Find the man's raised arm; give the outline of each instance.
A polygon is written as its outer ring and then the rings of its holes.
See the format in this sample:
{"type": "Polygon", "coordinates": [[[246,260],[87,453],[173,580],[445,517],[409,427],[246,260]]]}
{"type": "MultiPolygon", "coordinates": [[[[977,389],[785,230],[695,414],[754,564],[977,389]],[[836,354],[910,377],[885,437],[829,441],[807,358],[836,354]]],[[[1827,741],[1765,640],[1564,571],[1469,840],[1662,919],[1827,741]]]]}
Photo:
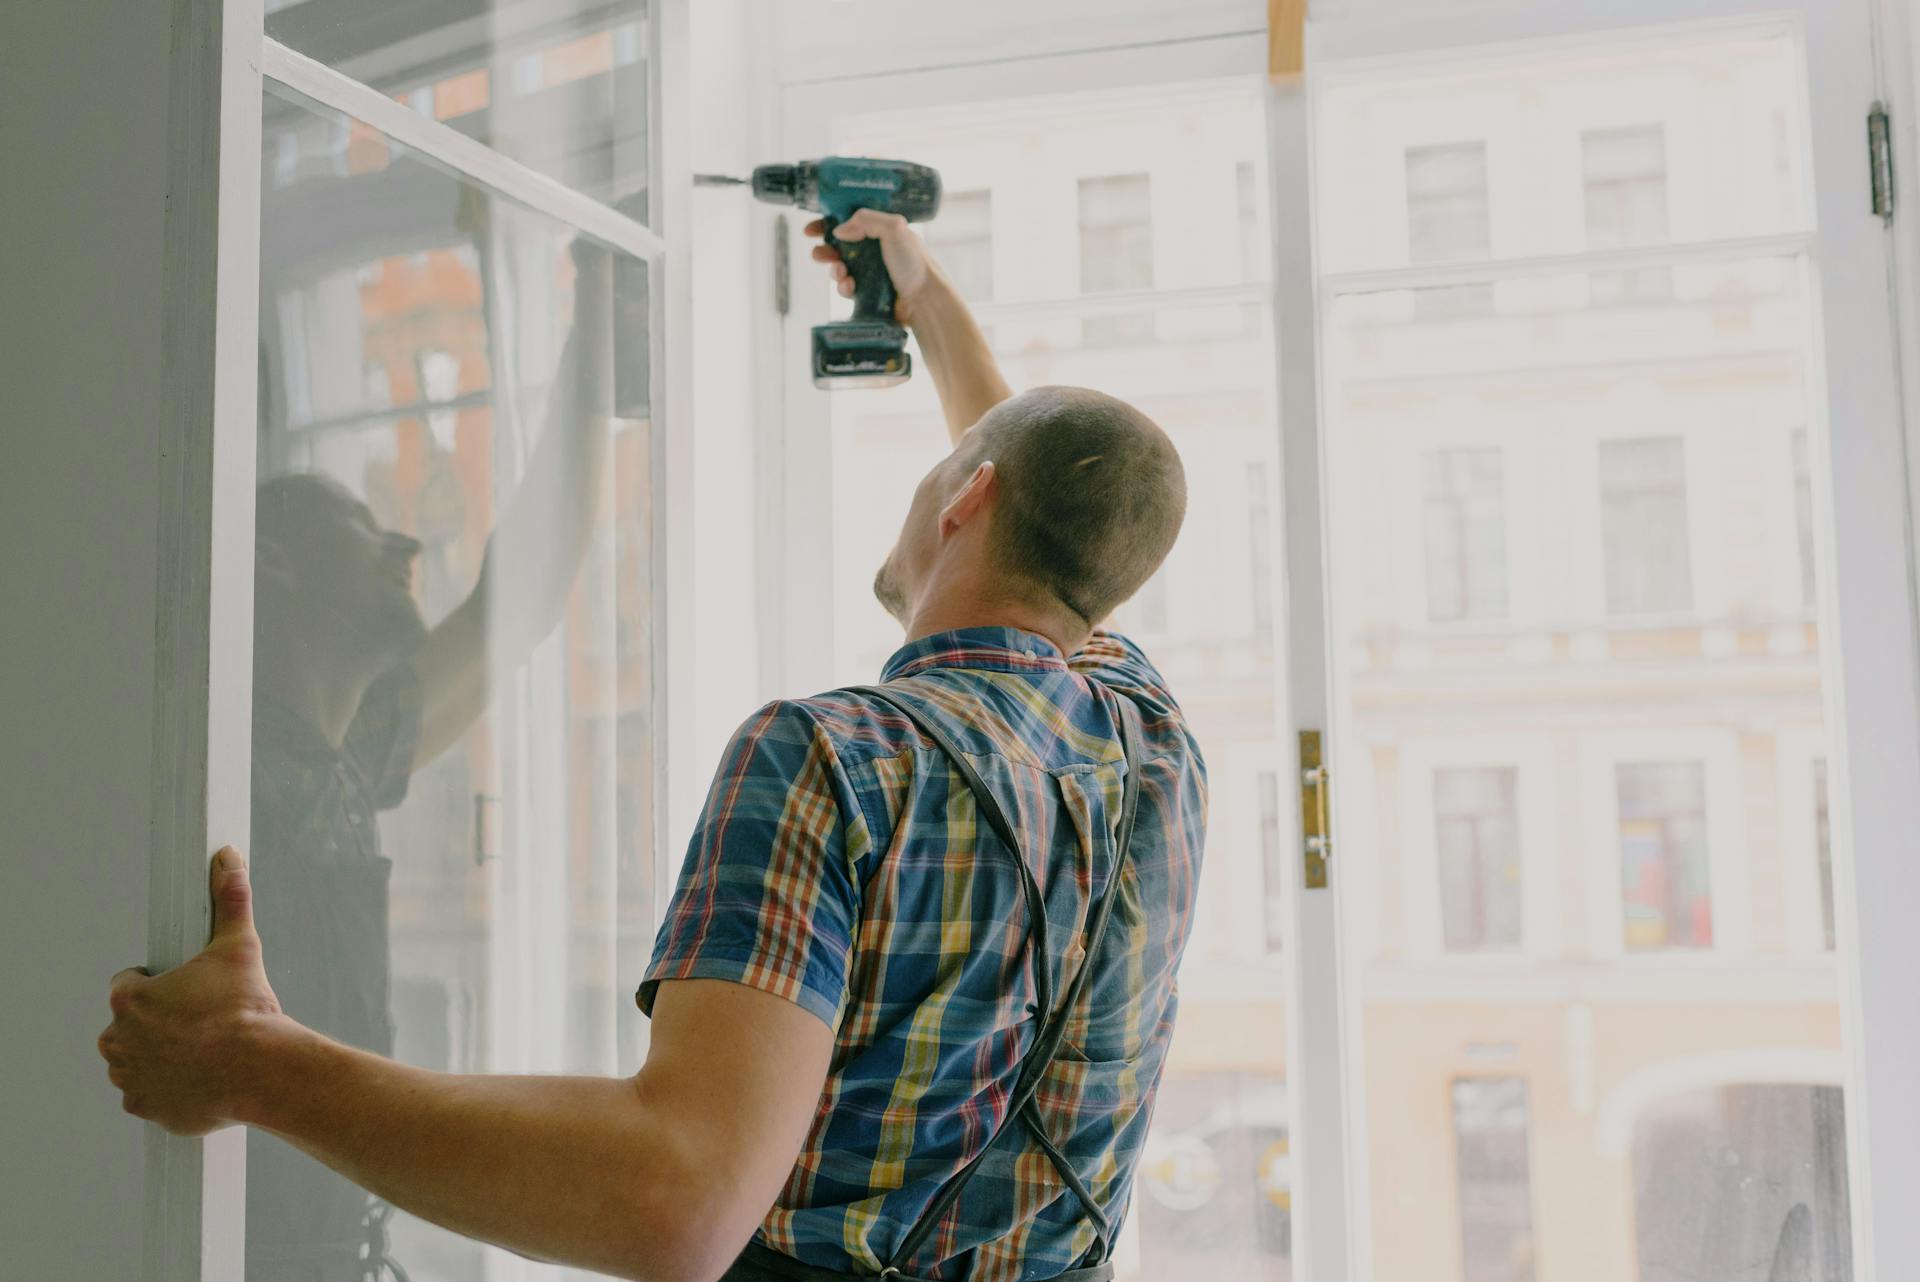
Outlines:
{"type": "MultiPolygon", "coordinates": [[[[1001,374],[985,336],[962,298],[907,222],[898,215],[863,209],[835,229],[838,240],[878,239],[897,293],[896,318],[914,331],[933,377],[953,443],[957,445],[968,430],[989,410],[1014,394],[1001,374]]],[[[815,260],[830,263],[841,293],[850,297],[854,288],[836,251],[823,243],[812,250],[815,260]]],[[[808,235],[822,236],[825,224],[817,220],[806,228],[808,235]]]]}

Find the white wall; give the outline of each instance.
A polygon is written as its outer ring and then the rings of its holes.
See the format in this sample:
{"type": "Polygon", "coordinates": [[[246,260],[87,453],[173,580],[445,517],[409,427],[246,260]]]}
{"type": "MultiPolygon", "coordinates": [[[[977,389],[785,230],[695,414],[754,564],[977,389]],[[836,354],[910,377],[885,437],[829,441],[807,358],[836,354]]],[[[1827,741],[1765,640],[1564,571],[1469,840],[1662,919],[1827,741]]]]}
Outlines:
{"type": "Polygon", "coordinates": [[[0,388],[0,657],[0,1084],[0,1273],[19,1278],[131,1279],[142,1275],[142,1125],[122,1114],[93,1045],[106,1020],[106,978],[146,955],[159,470],[152,413],[160,398],[162,241],[170,6],[75,1],[0,6],[0,173],[0,388]]]}
{"type": "MultiPolygon", "coordinates": [[[[778,360],[779,329],[771,303],[772,210],[740,188],[696,188],[690,196],[692,334],[679,344],[668,335],[668,360],[690,360],[691,435],[694,581],[687,599],[694,615],[691,667],[674,674],[675,688],[691,691],[690,760],[673,762],[669,863],[676,866],[712,772],[732,731],[765,699],[808,692],[774,690],[764,677],[762,603],[767,590],[758,545],[767,532],[762,439],[778,424],[779,405],[763,392],[765,367],[778,360]]],[[[762,0],[698,0],[689,13],[692,66],[688,150],[693,173],[745,174],[757,163],[779,159],[768,150],[773,103],[769,6],[762,0]]]]}

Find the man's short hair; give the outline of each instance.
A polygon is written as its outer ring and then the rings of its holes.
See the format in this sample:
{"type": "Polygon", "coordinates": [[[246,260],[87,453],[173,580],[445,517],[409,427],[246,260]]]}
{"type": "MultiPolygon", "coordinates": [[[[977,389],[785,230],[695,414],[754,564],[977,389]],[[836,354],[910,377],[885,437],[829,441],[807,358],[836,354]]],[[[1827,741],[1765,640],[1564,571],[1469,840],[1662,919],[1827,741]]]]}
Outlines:
{"type": "Polygon", "coordinates": [[[1057,598],[1094,626],[1141,588],[1164,561],[1181,529],[1186,507],[1185,472],[1178,452],[1163,430],[1139,410],[1111,396],[1086,389],[1056,386],[1033,389],[997,406],[964,438],[963,457],[971,467],[988,460],[994,462],[998,496],[989,543],[1004,572],[1057,598]]]}

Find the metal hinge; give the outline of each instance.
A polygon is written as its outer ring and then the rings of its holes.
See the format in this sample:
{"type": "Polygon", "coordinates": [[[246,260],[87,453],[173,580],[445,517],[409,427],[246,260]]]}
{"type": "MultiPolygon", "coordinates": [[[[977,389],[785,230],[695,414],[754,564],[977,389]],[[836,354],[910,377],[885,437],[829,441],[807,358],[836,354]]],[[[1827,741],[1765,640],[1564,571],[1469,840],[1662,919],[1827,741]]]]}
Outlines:
{"type": "Polygon", "coordinates": [[[783,317],[789,313],[791,298],[791,269],[788,219],[784,214],[776,215],[774,223],[773,300],[776,313],[783,317]]]}
{"type": "Polygon", "coordinates": [[[1332,856],[1330,828],[1330,774],[1323,758],[1322,733],[1317,730],[1306,730],[1299,733],[1304,885],[1306,889],[1323,889],[1328,887],[1328,863],[1332,856]]]}
{"type": "Polygon", "coordinates": [[[1873,213],[1889,223],[1894,216],[1896,196],[1894,181],[1894,169],[1889,111],[1884,103],[1876,103],[1869,115],[1868,124],[1873,213]]]}

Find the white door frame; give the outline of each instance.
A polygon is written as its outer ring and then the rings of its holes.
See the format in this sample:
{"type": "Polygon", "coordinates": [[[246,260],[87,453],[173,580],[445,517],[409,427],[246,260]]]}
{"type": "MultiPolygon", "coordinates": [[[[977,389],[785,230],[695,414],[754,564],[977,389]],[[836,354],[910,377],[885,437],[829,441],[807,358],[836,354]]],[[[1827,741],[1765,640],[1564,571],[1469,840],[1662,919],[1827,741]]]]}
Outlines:
{"type": "MultiPolygon", "coordinates": [[[[1920,896],[1920,868],[1910,856],[1920,823],[1920,634],[1916,630],[1904,431],[1895,344],[1890,234],[1870,210],[1866,121],[1878,84],[1872,0],[1615,0],[1445,8],[1388,0],[1369,16],[1309,24],[1309,80],[1317,86],[1334,62],[1407,58],[1526,41],[1580,42],[1630,30],[1693,23],[1737,29],[1776,19],[1796,30],[1806,51],[1816,232],[1810,243],[1815,282],[1813,318],[1823,362],[1831,448],[1813,450],[1813,484],[1823,499],[1816,516],[1834,845],[1854,857],[1835,860],[1847,1070],[1850,1180],[1857,1277],[1893,1277],[1920,1254],[1920,1218],[1900,1213],[1920,1197],[1920,1020],[1915,1019],[1910,977],[1920,973],[1920,935],[1906,919],[1920,896]]],[[[1301,430],[1302,419],[1288,417],[1288,434],[1301,430]]],[[[1368,1233],[1355,1239],[1364,1257],[1368,1233]]]]}

